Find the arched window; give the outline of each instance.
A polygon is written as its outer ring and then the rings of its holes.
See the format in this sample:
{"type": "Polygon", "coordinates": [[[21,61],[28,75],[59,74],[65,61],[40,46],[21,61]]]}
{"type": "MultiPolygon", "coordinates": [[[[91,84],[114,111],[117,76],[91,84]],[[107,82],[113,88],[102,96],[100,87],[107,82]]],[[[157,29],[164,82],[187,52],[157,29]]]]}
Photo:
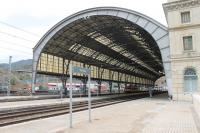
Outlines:
{"type": "Polygon", "coordinates": [[[187,70],[186,68],[184,75],[187,76],[196,76],[196,71],[192,68],[188,68],[187,70]]]}
{"type": "Polygon", "coordinates": [[[197,90],[197,77],[196,72],[193,68],[189,68],[185,70],[184,75],[184,90],[187,92],[193,92],[197,90]]]}

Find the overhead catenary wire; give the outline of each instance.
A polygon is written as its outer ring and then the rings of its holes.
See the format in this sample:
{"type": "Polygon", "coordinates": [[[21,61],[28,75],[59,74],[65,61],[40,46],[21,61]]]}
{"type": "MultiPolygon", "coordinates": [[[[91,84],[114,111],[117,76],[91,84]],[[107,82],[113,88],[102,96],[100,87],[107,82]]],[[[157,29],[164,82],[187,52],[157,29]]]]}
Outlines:
{"type": "MultiPolygon", "coordinates": [[[[32,58],[32,52],[30,53],[26,51],[30,51],[30,50],[32,51],[33,46],[30,46],[32,44],[34,44],[37,42],[29,39],[27,39],[18,35],[14,35],[11,33],[9,33],[2,31],[0,33],[8,36],[16,38],[22,40],[30,42],[27,44],[29,44],[30,47],[23,45],[21,45],[26,43],[23,42],[22,44],[18,44],[14,42],[9,41],[1,40],[0,41],[4,43],[13,45],[18,46],[20,46],[19,49],[18,48],[16,49],[4,47],[3,48],[1,44],[0,49],[0,51],[2,51],[1,48],[5,50],[11,52],[9,51],[13,51],[18,53],[20,53],[15,55],[20,55],[22,54],[28,56],[26,55],[31,56],[28,58],[32,58]],[[30,49],[25,51],[24,50],[26,49],[22,50],[18,50],[21,49],[21,47],[23,48],[30,49]],[[31,42],[31,44],[29,43],[31,42]]],[[[0,24],[3,24],[14,29],[16,29],[25,33],[36,37],[40,37],[40,36],[36,34],[20,28],[4,22],[0,21],[0,24]]],[[[4,59],[6,58],[0,58],[0,60],[5,60],[8,58],[4,59]]],[[[4,63],[6,62],[1,62],[4,63]]]]}
{"type": "Polygon", "coordinates": [[[30,55],[32,55],[32,53],[28,53],[27,51],[24,51],[16,49],[8,48],[0,46],[0,50],[1,48],[4,49],[14,51],[19,53],[19,52],[23,54],[30,55]]]}
{"type": "Polygon", "coordinates": [[[28,47],[21,44],[14,43],[9,41],[1,40],[0,41],[1,42],[3,42],[8,44],[20,46],[24,48],[31,49],[32,49],[32,47],[28,47]]]}
{"type": "Polygon", "coordinates": [[[15,35],[2,31],[0,31],[1,34],[5,34],[5,35],[13,37],[19,39],[30,42],[35,43],[35,41],[24,38],[19,36],[15,35]]]}
{"type": "MultiPolygon", "coordinates": [[[[19,53],[19,54],[16,55],[23,54],[21,55],[25,55],[28,56],[28,54],[31,58],[32,52],[28,52],[28,51],[32,51],[33,46],[31,46],[29,45],[34,44],[37,42],[32,40],[31,40],[24,37],[18,36],[20,35],[15,35],[15,34],[0,30],[0,34],[1,34],[14,38],[24,41],[28,42],[29,46],[22,44],[26,44],[24,42],[21,44],[16,43],[12,41],[6,40],[0,40],[0,42],[4,42],[0,44],[4,44],[3,45],[0,45],[0,51],[5,50],[10,52],[11,51],[19,53]],[[5,47],[3,46],[7,46],[5,44],[11,44],[11,45],[19,47],[20,48],[5,47]],[[24,50],[21,49],[23,48],[24,50]]],[[[4,22],[0,21],[0,24],[2,24],[17,30],[36,37],[41,37],[38,35],[33,33],[20,28],[4,22]]],[[[4,60],[7,58],[0,58],[0,60],[4,60]]]]}
{"type": "Polygon", "coordinates": [[[2,24],[12,28],[16,29],[20,31],[22,31],[28,34],[38,37],[40,37],[40,35],[34,33],[23,29],[13,25],[7,23],[2,21],[0,21],[0,24],[2,24]]]}

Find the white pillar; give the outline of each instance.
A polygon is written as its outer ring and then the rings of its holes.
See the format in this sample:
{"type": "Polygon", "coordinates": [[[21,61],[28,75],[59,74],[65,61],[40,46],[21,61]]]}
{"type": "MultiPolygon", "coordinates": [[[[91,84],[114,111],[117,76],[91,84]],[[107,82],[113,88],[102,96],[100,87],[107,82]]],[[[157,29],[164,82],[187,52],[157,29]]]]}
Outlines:
{"type": "Polygon", "coordinates": [[[70,128],[72,128],[72,66],[70,63],[69,67],[70,81],[70,128]]]}
{"type": "Polygon", "coordinates": [[[172,88],[172,79],[168,78],[166,80],[167,84],[167,88],[169,96],[172,96],[173,95],[172,88]]]}
{"type": "Polygon", "coordinates": [[[91,95],[90,88],[91,78],[89,73],[88,76],[88,106],[89,118],[89,122],[91,122],[91,95]]]}

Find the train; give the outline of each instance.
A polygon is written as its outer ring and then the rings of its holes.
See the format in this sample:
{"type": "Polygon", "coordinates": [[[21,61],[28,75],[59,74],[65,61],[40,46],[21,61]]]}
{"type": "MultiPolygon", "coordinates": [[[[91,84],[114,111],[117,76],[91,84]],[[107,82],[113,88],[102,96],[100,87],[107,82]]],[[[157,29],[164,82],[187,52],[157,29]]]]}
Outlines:
{"type": "Polygon", "coordinates": [[[140,87],[136,84],[127,84],[124,89],[124,93],[131,93],[137,91],[141,90],[140,89],[140,87]]]}

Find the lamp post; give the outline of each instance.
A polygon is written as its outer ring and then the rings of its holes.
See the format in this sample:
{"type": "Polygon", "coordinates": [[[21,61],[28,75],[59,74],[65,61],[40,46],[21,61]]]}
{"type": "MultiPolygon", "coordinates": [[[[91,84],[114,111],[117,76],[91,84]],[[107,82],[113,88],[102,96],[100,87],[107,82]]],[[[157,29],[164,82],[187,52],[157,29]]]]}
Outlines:
{"type": "Polygon", "coordinates": [[[9,76],[8,85],[7,92],[7,96],[10,96],[11,84],[11,64],[12,56],[9,56],[9,76]]]}

